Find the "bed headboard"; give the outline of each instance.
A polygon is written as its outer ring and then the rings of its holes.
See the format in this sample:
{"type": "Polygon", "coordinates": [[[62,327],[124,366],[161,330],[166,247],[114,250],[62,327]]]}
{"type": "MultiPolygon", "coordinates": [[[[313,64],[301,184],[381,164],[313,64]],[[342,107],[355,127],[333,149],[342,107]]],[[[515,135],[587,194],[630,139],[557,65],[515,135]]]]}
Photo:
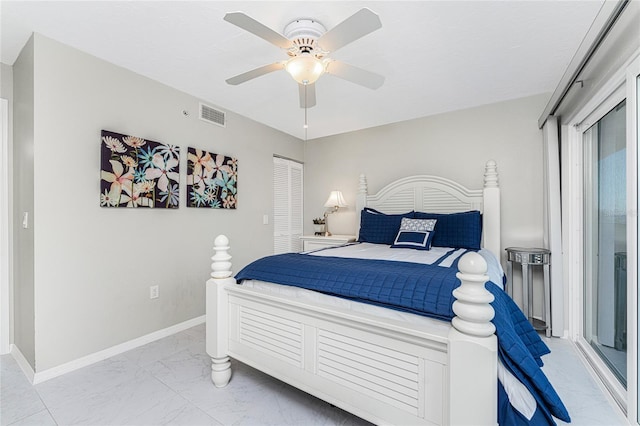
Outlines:
{"type": "Polygon", "coordinates": [[[387,185],[375,194],[368,195],[366,176],[360,174],[360,179],[356,205],[356,221],[358,231],[360,227],[360,211],[365,207],[370,207],[388,214],[401,213],[413,210],[417,211],[439,213],[452,213],[473,210],[480,210],[483,215],[483,247],[489,249],[499,258],[501,254],[500,239],[500,193],[496,161],[490,160],[485,164],[484,185],[483,189],[469,189],[459,183],[443,177],[424,175],[419,175],[402,178],[387,185]]]}

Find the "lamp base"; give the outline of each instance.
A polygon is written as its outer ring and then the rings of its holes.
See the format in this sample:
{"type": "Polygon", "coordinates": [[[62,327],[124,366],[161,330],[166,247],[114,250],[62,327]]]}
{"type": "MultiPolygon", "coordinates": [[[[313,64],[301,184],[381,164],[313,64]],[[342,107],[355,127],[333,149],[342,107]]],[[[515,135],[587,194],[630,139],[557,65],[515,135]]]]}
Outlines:
{"type": "Polygon", "coordinates": [[[328,227],[328,215],[331,213],[333,213],[333,211],[325,211],[324,214],[325,229],[324,236],[327,237],[333,235],[329,232],[328,227]]]}

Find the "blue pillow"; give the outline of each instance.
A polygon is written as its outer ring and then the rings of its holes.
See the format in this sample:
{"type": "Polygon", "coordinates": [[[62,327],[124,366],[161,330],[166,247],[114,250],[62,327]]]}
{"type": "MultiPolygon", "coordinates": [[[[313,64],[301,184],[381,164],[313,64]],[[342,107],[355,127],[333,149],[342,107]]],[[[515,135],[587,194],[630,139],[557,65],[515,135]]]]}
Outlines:
{"type": "Polygon", "coordinates": [[[364,208],[361,213],[360,227],[358,241],[371,243],[386,244],[390,245],[394,243],[396,237],[403,217],[412,218],[414,211],[401,214],[385,214],[370,208],[364,208]]]}
{"type": "Polygon", "coordinates": [[[402,218],[401,225],[395,240],[391,247],[394,248],[409,248],[421,250],[429,250],[434,236],[434,230],[437,220],[435,219],[420,219],[402,218]]]}
{"type": "Polygon", "coordinates": [[[466,212],[446,214],[415,212],[413,218],[424,219],[437,219],[432,244],[434,246],[441,247],[464,248],[478,250],[481,248],[482,229],[482,219],[480,211],[469,211],[466,212]]]}

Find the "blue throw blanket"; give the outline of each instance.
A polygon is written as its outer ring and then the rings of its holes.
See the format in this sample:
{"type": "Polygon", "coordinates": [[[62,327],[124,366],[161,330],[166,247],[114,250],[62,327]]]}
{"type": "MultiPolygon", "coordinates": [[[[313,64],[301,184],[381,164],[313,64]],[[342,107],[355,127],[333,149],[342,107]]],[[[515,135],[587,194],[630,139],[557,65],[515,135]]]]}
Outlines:
{"type": "MultiPolygon", "coordinates": [[[[456,276],[457,262],[449,268],[431,265],[403,262],[318,256],[299,254],[284,254],[262,258],[245,267],[235,277],[238,283],[247,279],[252,279],[299,287],[354,300],[450,321],[453,317],[452,305],[455,300],[451,292],[461,284],[456,276]]],[[[542,364],[541,355],[548,354],[549,350],[512,299],[495,284],[488,282],[485,287],[496,297],[492,305],[495,311],[494,323],[498,340],[498,353],[503,363],[530,391],[536,400],[540,411],[533,417],[537,424],[555,424],[552,415],[569,423],[570,417],[560,398],[540,368],[542,364]]],[[[500,424],[511,424],[518,412],[499,412],[500,424]]]]}

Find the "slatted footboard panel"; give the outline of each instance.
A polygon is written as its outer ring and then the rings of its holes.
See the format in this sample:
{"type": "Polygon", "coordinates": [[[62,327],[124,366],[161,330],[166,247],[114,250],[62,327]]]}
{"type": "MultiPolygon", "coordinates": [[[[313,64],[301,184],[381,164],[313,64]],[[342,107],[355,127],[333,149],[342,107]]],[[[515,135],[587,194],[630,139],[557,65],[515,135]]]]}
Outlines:
{"type": "Polygon", "coordinates": [[[439,341],[429,342],[409,336],[399,339],[397,330],[390,331],[319,312],[294,306],[284,306],[248,295],[235,294],[229,298],[229,355],[318,397],[376,423],[439,425],[446,424],[447,384],[448,377],[446,343],[439,341]]]}
{"type": "Polygon", "coordinates": [[[411,412],[418,414],[419,404],[420,378],[420,366],[418,357],[398,352],[382,346],[335,333],[327,330],[320,330],[318,334],[318,374],[343,385],[411,412]]]}
{"type": "Polygon", "coordinates": [[[290,320],[279,315],[252,308],[242,308],[238,310],[239,332],[239,341],[281,360],[292,364],[298,367],[302,367],[303,347],[303,327],[300,322],[290,320]]]}

